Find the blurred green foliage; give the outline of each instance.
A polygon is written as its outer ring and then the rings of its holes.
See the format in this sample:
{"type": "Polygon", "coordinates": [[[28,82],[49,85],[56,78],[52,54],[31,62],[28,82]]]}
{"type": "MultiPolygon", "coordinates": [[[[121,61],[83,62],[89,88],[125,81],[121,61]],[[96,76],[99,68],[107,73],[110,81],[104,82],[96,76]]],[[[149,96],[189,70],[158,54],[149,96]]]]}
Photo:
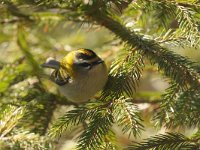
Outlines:
{"type": "MultiPolygon", "coordinates": [[[[131,140],[135,141],[142,140],[132,136],[128,137],[127,132],[136,136],[142,134],[142,139],[163,131],[166,126],[168,131],[179,131],[183,133],[199,131],[199,98],[199,88],[195,83],[199,75],[194,68],[191,61],[195,61],[198,73],[200,58],[199,44],[200,44],[199,1],[154,1],[104,0],[100,1],[92,0],[74,0],[64,1],[56,0],[52,1],[44,0],[1,0],[0,5],[0,102],[0,149],[4,150],[33,149],[60,149],[63,140],[77,142],[71,135],[78,136],[77,130],[68,131],[65,126],[74,126],[88,119],[88,131],[79,127],[78,131],[83,131],[78,141],[79,148],[94,149],[98,147],[106,149],[121,149],[129,144],[131,140]],[[92,102],[71,110],[73,104],[60,95],[55,84],[48,80],[49,71],[41,69],[40,65],[49,57],[62,58],[69,51],[82,47],[92,49],[105,59],[111,69],[109,77],[109,84],[105,89],[98,102],[92,102]],[[53,134],[64,132],[60,140],[52,139],[47,135],[50,127],[53,134]],[[150,121],[157,112],[157,121],[161,126],[160,130],[153,129],[154,123],[150,121]],[[114,122],[122,127],[123,134],[116,128],[111,128],[114,122]],[[54,133],[54,129],[59,129],[63,125],[60,131],[54,133]],[[98,136],[93,142],[95,132],[98,136]],[[56,124],[51,128],[52,121],[56,124]],[[141,129],[146,129],[145,133],[141,129]],[[196,129],[188,129],[192,127],[196,129]]],[[[168,139],[169,145],[182,140],[193,148],[199,144],[199,133],[191,140],[178,134],[169,134],[165,136],[161,134],[136,146],[130,146],[130,149],[138,148],[144,149],[150,145],[154,148],[154,144],[162,145],[168,139]]]]}

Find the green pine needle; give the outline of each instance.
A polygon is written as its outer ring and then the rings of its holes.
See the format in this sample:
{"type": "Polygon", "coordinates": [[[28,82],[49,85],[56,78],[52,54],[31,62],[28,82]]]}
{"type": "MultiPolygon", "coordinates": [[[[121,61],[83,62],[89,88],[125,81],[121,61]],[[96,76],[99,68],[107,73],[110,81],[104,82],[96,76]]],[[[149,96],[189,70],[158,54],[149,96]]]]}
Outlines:
{"type": "Polygon", "coordinates": [[[136,136],[140,135],[141,130],[143,129],[143,125],[141,124],[142,120],[139,115],[139,111],[136,105],[133,104],[133,100],[128,98],[126,99],[124,99],[123,97],[119,99],[114,101],[113,112],[113,114],[117,124],[122,127],[122,131],[125,133],[129,132],[129,137],[132,133],[135,137],[136,136]]]}
{"type": "Polygon", "coordinates": [[[161,134],[154,136],[151,137],[147,139],[140,143],[138,143],[129,147],[128,150],[173,150],[198,150],[200,147],[188,138],[181,134],[177,133],[167,133],[165,134],[161,134]]]}
{"type": "Polygon", "coordinates": [[[84,132],[83,132],[78,141],[77,149],[80,150],[89,150],[98,149],[102,146],[100,145],[105,145],[105,144],[107,140],[106,136],[107,136],[110,131],[112,123],[113,123],[113,119],[112,115],[107,112],[98,112],[100,113],[96,113],[94,117],[95,117],[88,125],[88,126],[84,132]]]}

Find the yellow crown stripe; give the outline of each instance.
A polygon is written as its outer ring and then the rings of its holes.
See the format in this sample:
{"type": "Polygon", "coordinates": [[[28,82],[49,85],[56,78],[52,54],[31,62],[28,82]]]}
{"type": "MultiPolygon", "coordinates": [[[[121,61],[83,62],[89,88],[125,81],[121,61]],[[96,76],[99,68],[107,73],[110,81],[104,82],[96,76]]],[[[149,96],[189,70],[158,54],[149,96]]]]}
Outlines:
{"type": "Polygon", "coordinates": [[[83,54],[87,54],[85,55],[92,56],[93,54],[93,53],[87,50],[83,49],[78,49],[77,51],[83,54]]]}

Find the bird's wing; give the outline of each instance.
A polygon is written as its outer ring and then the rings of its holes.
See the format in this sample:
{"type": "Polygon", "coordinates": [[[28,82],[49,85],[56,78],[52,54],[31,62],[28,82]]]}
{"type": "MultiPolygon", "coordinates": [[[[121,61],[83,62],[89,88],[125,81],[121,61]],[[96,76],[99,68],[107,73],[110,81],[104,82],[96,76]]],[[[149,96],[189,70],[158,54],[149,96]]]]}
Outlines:
{"type": "Polygon", "coordinates": [[[62,86],[68,83],[69,83],[70,77],[68,73],[66,72],[61,71],[63,70],[57,69],[59,70],[54,70],[51,74],[51,75],[50,79],[57,84],[57,85],[62,86]]]}

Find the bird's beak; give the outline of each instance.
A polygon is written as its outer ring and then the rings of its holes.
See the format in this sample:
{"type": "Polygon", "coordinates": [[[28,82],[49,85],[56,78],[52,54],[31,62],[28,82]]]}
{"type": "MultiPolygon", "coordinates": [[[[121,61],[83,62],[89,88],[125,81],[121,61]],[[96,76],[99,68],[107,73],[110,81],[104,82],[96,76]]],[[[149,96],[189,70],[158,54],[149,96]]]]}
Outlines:
{"type": "Polygon", "coordinates": [[[59,69],[60,67],[60,62],[58,61],[53,58],[48,58],[45,63],[41,65],[42,67],[46,68],[59,69]]]}

